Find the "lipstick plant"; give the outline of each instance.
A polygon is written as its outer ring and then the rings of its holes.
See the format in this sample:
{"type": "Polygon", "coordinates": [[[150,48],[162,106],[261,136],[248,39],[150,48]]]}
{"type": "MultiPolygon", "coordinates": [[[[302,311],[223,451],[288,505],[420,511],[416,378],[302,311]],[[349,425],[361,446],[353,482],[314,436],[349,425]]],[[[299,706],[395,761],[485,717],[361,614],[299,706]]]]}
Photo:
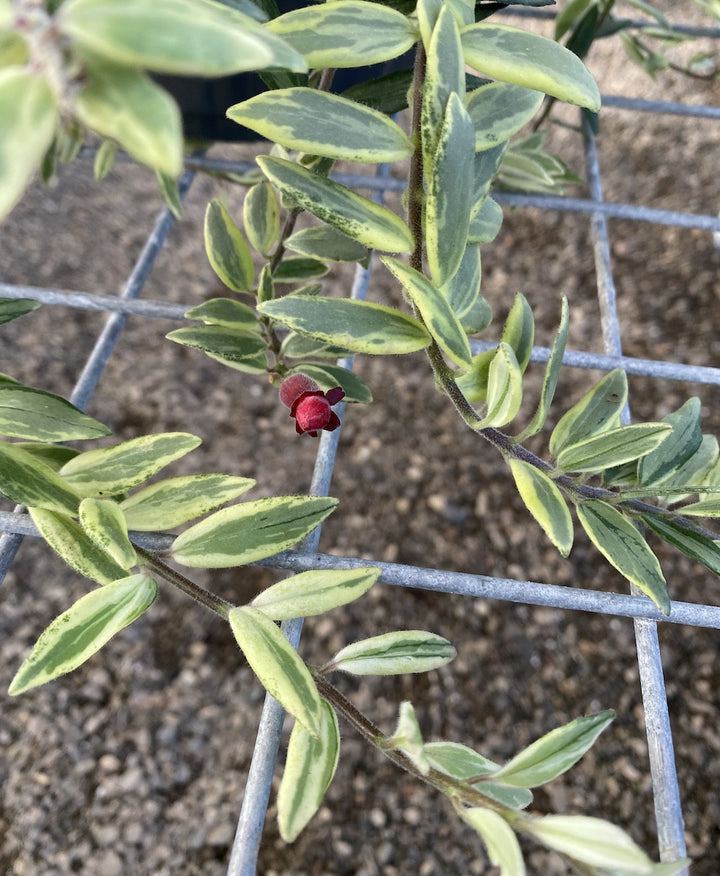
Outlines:
{"type": "MultiPolygon", "coordinates": [[[[572,177],[565,164],[544,152],[539,135],[521,135],[548,99],[576,104],[592,118],[600,109],[600,91],[579,57],[612,16],[613,3],[588,0],[564,5],[557,35],[571,37],[570,48],[492,18],[507,5],[545,6],[552,0],[425,0],[381,3],[339,0],[278,14],[274,4],[204,0],[0,0],[0,213],[7,215],[37,167],[45,178],[76,153],[87,130],[102,137],[95,169],[102,176],[119,148],[156,170],[168,198],[184,161],[180,117],[174,101],[149,72],[213,75],[260,70],[268,89],[227,109],[228,118],[270,142],[255,171],[237,183],[246,188],[242,216],[232,216],[220,195],[206,207],[205,244],[210,263],[228,292],[194,307],[170,337],[278,393],[303,441],[340,427],[339,402],[370,404],[371,389],[336,359],[349,355],[400,355],[423,350],[427,355],[428,390],[442,393],[465,426],[496,449],[530,514],[563,556],[573,549],[572,511],[600,553],[666,615],[672,604],[659,562],[644,537],[648,528],[689,556],[720,573],[720,541],[697,520],[720,515],[718,441],[702,432],[697,398],[655,423],[626,422],[627,380],[623,370],[612,371],[564,413],[550,434],[543,457],[527,450],[525,440],[543,431],[558,381],[570,320],[566,301],[558,300],[559,325],[533,416],[517,422],[534,338],[533,313],[522,294],[514,297],[493,349],[478,352],[472,341],[492,327],[492,311],[482,295],[480,245],[494,241],[503,212],[491,192],[498,179],[546,189],[572,177]],[[322,285],[332,263],[367,263],[374,250],[404,295],[404,306],[350,299],[322,285]],[[407,176],[402,216],[332,179],[335,162],[401,163],[407,176]],[[409,54],[408,68],[334,94],[333,71],[382,63],[409,54]]],[[[339,758],[338,714],[396,764],[443,793],[459,817],[475,828],[503,876],[525,873],[518,833],[562,853],[581,874],[673,874],[688,862],[654,864],[619,827],[585,816],[528,814],[533,788],[555,778],[579,760],[612,718],[610,710],[574,720],[546,735],[502,766],[452,741],[423,741],[411,704],[402,703],[396,731],[387,737],[329,682],[330,673],[385,674],[433,670],[454,658],[454,646],[437,633],[401,629],[347,645],[320,667],[308,667],[284,637],[276,622],[321,613],[362,596],[381,574],[372,564],[343,572],[310,571],[277,583],[244,606],[232,605],[170,567],[223,568],[266,558],[297,543],[335,509],[335,499],[287,495],[228,505],[253,485],[249,479],[217,474],[146,481],[200,443],[186,432],[155,434],[80,452],[71,442],[108,435],[109,430],[59,398],[2,377],[0,385],[0,481],[0,491],[27,511],[40,536],[74,569],[98,585],[48,626],[17,673],[9,692],[16,695],[76,668],[152,605],[160,582],[177,587],[226,620],[259,681],[296,718],[277,802],[281,834],[292,842],[319,806],[339,758]]],[[[34,309],[34,302],[0,302],[0,316],[6,321],[34,309]]]]}

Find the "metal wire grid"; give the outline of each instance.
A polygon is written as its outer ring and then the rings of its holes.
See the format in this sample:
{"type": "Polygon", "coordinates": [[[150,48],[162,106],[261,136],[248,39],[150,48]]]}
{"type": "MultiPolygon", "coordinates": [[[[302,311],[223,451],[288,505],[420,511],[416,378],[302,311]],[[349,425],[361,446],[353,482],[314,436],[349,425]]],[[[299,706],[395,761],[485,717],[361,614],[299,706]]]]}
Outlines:
{"type": "MultiPolygon", "coordinates": [[[[670,617],[663,616],[645,597],[592,591],[549,584],[377,562],[382,571],[380,581],[390,585],[634,618],[634,622],[652,776],[660,860],[673,861],[685,855],[682,812],[657,631],[658,621],[720,629],[720,607],[672,602],[670,617]]],[[[590,218],[605,354],[567,351],[563,363],[569,366],[607,370],[622,366],[628,373],[675,380],[720,385],[720,368],[702,367],[622,356],[607,226],[607,216],[706,230],[720,235],[719,217],[655,210],[640,206],[604,202],[594,137],[586,124],[583,131],[590,199],[497,193],[497,200],[504,204],[583,213],[590,218]]],[[[0,283],[0,297],[32,297],[44,303],[111,312],[70,398],[80,408],[86,406],[131,314],[181,320],[190,305],[138,300],[155,260],[164,245],[173,220],[167,208],[160,213],[120,297],[81,292],[0,283]]],[[[284,717],[283,710],[271,696],[266,697],[228,869],[229,876],[254,875],[284,717]]],[[[295,550],[285,551],[261,564],[297,572],[313,569],[346,569],[368,564],[366,560],[319,553],[320,527],[295,550]]],[[[0,583],[6,575],[24,535],[38,535],[31,521],[19,507],[13,514],[0,511],[0,583]]],[[[720,120],[720,108],[606,97],[603,105],[636,111],[685,115],[720,120]]],[[[341,429],[321,435],[310,492],[314,495],[328,495],[341,429]]],[[[335,178],[346,184],[371,189],[379,201],[385,191],[398,191],[405,183],[388,176],[388,167],[381,167],[378,177],[339,175],[335,178]]],[[[181,196],[185,197],[197,169],[221,169],[241,173],[254,165],[193,157],[180,184],[181,196]]],[[[372,267],[358,268],[351,296],[364,299],[371,278],[372,267]]],[[[150,547],[167,547],[169,536],[137,533],[137,543],[150,547]]],[[[284,633],[296,648],[300,640],[302,619],[283,623],[284,633]]],[[[546,362],[550,349],[539,347],[533,351],[533,361],[546,362]]],[[[492,346],[473,340],[473,353],[492,346]]]]}

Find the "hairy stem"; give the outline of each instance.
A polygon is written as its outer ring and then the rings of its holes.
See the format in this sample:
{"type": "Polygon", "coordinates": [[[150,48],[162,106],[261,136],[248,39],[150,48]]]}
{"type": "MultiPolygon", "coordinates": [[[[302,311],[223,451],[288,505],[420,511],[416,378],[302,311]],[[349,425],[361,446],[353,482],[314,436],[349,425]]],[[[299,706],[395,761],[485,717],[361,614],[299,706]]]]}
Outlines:
{"type": "Polygon", "coordinates": [[[144,565],[157,575],[161,577],[198,602],[226,620],[230,610],[236,606],[202,587],[168,566],[154,553],[135,545],[136,552],[142,559],[144,565]]]}
{"type": "Polygon", "coordinates": [[[506,817],[512,822],[517,815],[516,811],[499,803],[483,794],[466,781],[456,779],[431,767],[425,775],[406,754],[396,749],[389,748],[385,745],[387,738],[372,721],[362,713],[336,688],[316,670],[311,670],[319,694],[370,744],[400,768],[449,797],[455,806],[460,805],[480,806],[491,809],[506,817]]]}

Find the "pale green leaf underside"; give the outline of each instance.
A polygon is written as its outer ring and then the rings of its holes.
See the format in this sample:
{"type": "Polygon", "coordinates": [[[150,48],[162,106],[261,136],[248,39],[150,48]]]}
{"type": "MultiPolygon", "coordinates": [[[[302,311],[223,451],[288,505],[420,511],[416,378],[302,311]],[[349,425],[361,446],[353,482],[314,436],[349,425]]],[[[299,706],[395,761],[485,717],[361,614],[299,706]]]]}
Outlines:
{"type": "Polygon", "coordinates": [[[464,56],[467,64],[479,72],[501,81],[546,93],[558,99],[596,111],[600,110],[600,93],[594,80],[581,60],[567,49],[550,39],[509,26],[478,23],[465,28],[461,33],[464,56]]]}
{"type": "Polygon", "coordinates": [[[525,297],[520,293],[516,293],[513,303],[503,328],[501,341],[509,345],[514,351],[520,370],[524,372],[529,362],[533,347],[534,339],[534,318],[530,307],[525,297]]]}
{"type": "Polygon", "coordinates": [[[487,414],[475,428],[494,427],[499,428],[510,422],[517,414],[522,401],[522,374],[512,347],[502,342],[495,352],[489,366],[487,389],[487,414]]]}
{"type": "Polygon", "coordinates": [[[613,719],[615,713],[608,710],[594,715],[581,717],[551,731],[520,752],[513,758],[498,772],[493,775],[493,780],[519,787],[530,788],[537,787],[551,781],[571,768],[591,747],[599,735],[613,719]]]}
{"type": "Polygon", "coordinates": [[[607,503],[600,500],[591,499],[584,501],[577,506],[578,517],[583,527],[597,548],[615,568],[644,593],[649,596],[664,614],[670,614],[670,602],[665,581],[657,559],[635,526],[616,509],[607,503]]]}
{"type": "Polygon", "coordinates": [[[321,700],[309,671],[278,626],[260,610],[249,606],[240,606],[230,610],[228,619],[234,635],[249,664],[266,690],[315,738],[321,738],[321,700]]]}
{"type": "Polygon", "coordinates": [[[538,433],[544,426],[554,395],[567,341],[569,326],[569,310],[567,300],[563,295],[562,299],[561,320],[546,367],[540,399],[536,411],[530,424],[516,437],[515,441],[521,441],[530,436],[538,433]]]}
{"type": "Polygon", "coordinates": [[[8,693],[15,695],[45,683],[78,667],[100,649],[112,636],[131,623],[147,610],[157,596],[156,582],[142,573],[107,584],[82,597],[51,623],[41,635],[11,683],[8,693]]]}
{"type": "Polygon", "coordinates": [[[413,352],[425,348],[430,342],[430,336],[419,321],[399,310],[375,303],[351,300],[298,295],[267,302],[258,307],[260,312],[300,333],[306,334],[350,351],[369,354],[396,354],[413,352]]]}
{"type": "Polygon", "coordinates": [[[83,452],[71,460],[60,470],[61,476],[82,495],[118,495],[148,479],[170,463],[192,451],[201,443],[201,439],[189,433],[171,432],[145,435],[110,447],[83,452]]]}
{"type": "Polygon", "coordinates": [[[472,356],[468,339],[446,296],[421,273],[391,257],[385,257],[381,260],[401,284],[413,300],[427,327],[440,347],[454,362],[462,367],[470,368],[472,356]]]}
{"type": "Polygon", "coordinates": [[[261,182],[251,187],[243,202],[243,219],[244,229],[251,244],[257,251],[264,254],[269,253],[280,231],[279,203],[272,187],[268,182],[261,182]]]}
{"type": "Polygon", "coordinates": [[[562,555],[567,557],[572,546],[574,534],[572,520],[568,507],[560,491],[552,479],[534,466],[519,459],[511,459],[509,463],[518,491],[527,508],[562,555]]]}
{"type": "Polygon", "coordinates": [[[457,743],[446,741],[426,743],[424,747],[430,766],[458,779],[470,779],[492,774],[500,770],[500,765],[486,758],[467,746],[457,743]]]}
{"type": "Polygon", "coordinates": [[[22,66],[11,66],[0,70],[0,117],[2,121],[2,135],[0,139],[0,222],[4,219],[20,198],[42,157],[52,140],[57,118],[57,111],[52,91],[45,77],[22,66]]]}
{"type": "Polygon", "coordinates": [[[576,472],[593,473],[640,458],[649,453],[665,441],[673,428],[667,423],[641,423],[610,430],[566,447],[558,454],[557,463],[558,470],[576,472]]]}
{"type": "Polygon", "coordinates": [[[497,202],[488,196],[484,198],[480,207],[475,213],[471,212],[470,224],[468,230],[468,241],[474,243],[491,243],[497,236],[503,223],[503,210],[497,202]]]}
{"type": "Polygon", "coordinates": [[[260,156],[257,161],[263,171],[280,192],[304,209],[365,246],[383,251],[409,253],[413,247],[413,240],[409,228],[396,214],[343,186],[319,176],[293,162],[268,156],[260,156]]]}
{"type": "Polygon", "coordinates": [[[588,865],[610,870],[620,869],[629,873],[652,874],[652,862],[624,831],[614,825],[600,819],[583,816],[548,815],[530,822],[527,829],[543,844],[588,865]]]}
{"type": "Polygon", "coordinates": [[[277,796],[278,822],[280,833],[284,841],[289,843],[294,841],[319,808],[326,791],[333,778],[339,758],[340,744],[339,728],[335,710],[323,699],[318,717],[318,737],[313,737],[298,721],[291,731],[285,765],[277,796]]]}
{"type": "Polygon", "coordinates": [[[330,514],[337,504],[337,500],[328,497],[282,496],[245,503],[220,510],[182,533],[174,542],[170,552],[174,560],[186,566],[206,568],[222,568],[246,564],[269,556],[292,546],[311,531],[330,514]]]}
{"type": "Polygon", "coordinates": [[[424,672],[444,665],[451,661],[456,655],[455,649],[449,641],[435,634],[418,630],[409,630],[387,633],[353,643],[340,650],[331,661],[332,668],[358,675],[385,675],[424,672]]]}
{"type": "Polygon", "coordinates": [[[199,474],[165,479],[135,492],[122,501],[119,506],[129,529],[139,531],[167,530],[204,515],[248,491],[256,482],[252,479],[219,474],[199,474]]]}
{"type": "Polygon", "coordinates": [[[487,848],[491,863],[501,868],[502,876],[525,876],[526,871],[522,853],[518,840],[513,830],[504,818],[495,811],[478,806],[462,811],[462,818],[478,832],[487,848]]]}
{"type": "Polygon", "coordinates": [[[401,160],[409,156],[413,146],[402,129],[385,115],[348,99],[311,88],[296,87],[265,92],[229,108],[226,114],[233,121],[255,131],[272,142],[279,143],[287,148],[340,160],[373,163],[401,160]]]}
{"type": "Polygon", "coordinates": [[[318,615],[359,598],[374,584],[380,574],[380,569],[371,567],[348,570],[313,570],[295,575],[267,588],[254,598],[251,604],[262,611],[274,620],[281,620],[318,615]]]}
{"type": "Polygon", "coordinates": [[[293,10],[270,21],[267,26],[272,32],[278,35],[303,56],[310,68],[345,68],[379,63],[401,55],[412,46],[416,38],[416,32],[410,20],[396,10],[363,0],[341,0],[343,1],[293,10]]]}
{"type": "Polygon", "coordinates": [[[181,345],[201,350],[230,362],[235,361],[241,363],[247,360],[253,360],[265,351],[266,345],[257,328],[257,321],[251,330],[232,328],[219,325],[190,326],[172,331],[165,337],[181,345]]]}

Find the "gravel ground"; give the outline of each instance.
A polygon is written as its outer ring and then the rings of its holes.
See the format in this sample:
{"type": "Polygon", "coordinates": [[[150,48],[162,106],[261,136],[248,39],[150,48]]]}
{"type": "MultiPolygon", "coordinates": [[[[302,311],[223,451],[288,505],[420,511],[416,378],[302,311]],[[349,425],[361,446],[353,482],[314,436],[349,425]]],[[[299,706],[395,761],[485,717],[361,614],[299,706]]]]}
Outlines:
{"type": "MultiPolygon", "coordinates": [[[[14,700],[5,696],[0,714],[0,872],[14,875],[224,874],[263,697],[225,625],[167,588],[151,611],[72,675],[14,700]]],[[[401,699],[413,700],[426,738],[454,738],[502,761],[534,738],[579,714],[612,707],[618,718],[579,766],[536,794],[537,810],[594,814],[621,823],[651,854],[656,846],[643,714],[630,621],[378,586],[358,604],[307,623],[302,655],[317,662],[350,640],[401,626],[430,628],[455,642],[459,657],[449,668],[417,677],[338,681],[344,691],[388,732],[401,699]]],[[[357,364],[378,400],[372,407],[348,410],[332,492],[341,506],[325,525],[322,548],[331,552],[435,567],[626,592],[626,583],[600,559],[580,531],[570,559],[560,559],[524,510],[494,452],[465,429],[432,386],[422,355],[357,364]]],[[[172,472],[225,471],[257,478],[252,497],[308,490],[315,444],[297,439],[273,389],[162,339],[175,324],[132,317],[88,410],[124,439],[150,431],[183,429],[200,435],[205,443],[172,472]]],[[[459,823],[445,802],[396,771],[343,727],[343,758],[322,810],[294,846],[280,841],[271,804],[259,869],[266,876],[400,876],[492,873],[477,837],[459,823]]],[[[48,189],[34,187],[3,228],[0,276],[4,281],[112,294],[119,292],[160,206],[150,173],[120,164],[102,185],[93,183],[87,161],[64,169],[48,189]]],[[[720,255],[706,233],[613,220],[610,224],[625,353],[713,366],[720,360],[720,255]]],[[[484,290],[501,325],[515,291],[524,291],[537,315],[537,343],[549,345],[558,319],[560,293],[571,299],[571,348],[601,349],[588,223],[584,217],[509,210],[499,239],[484,255],[484,290]]],[[[720,870],[720,673],[717,667],[717,633],[665,624],[659,629],[694,876],[715,876],[720,870]]],[[[718,124],[607,110],[599,140],[606,199],[716,214],[718,124]]],[[[67,395],[105,319],[101,314],[47,307],[2,329],[0,368],[24,382],[67,395]]],[[[3,589],[0,605],[0,690],[5,690],[21,660],[47,622],[87,590],[43,545],[27,538],[3,589]]],[[[203,177],[194,184],[184,213],[146,286],[145,297],[191,304],[221,293],[202,252],[202,215],[219,185],[203,177]]],[[[591,64],[606,93],[719,104],[720,85],[686,84],[672,76],[654,84],[635,71],[615,49],[604,49],[591,64]]],[[[720,434],[720,388],[631,378],[631,405],[636,419],[661,417],[693,393],[702,399],[705,430],[720,434]]],[[[720,586],[710,572],[657,545],[673,598],[719,604],[720,586]]],[[[239,569],[212,574],[212,585],[222,596],[242,603],[275,578],[266,569],[239,569]]],[[[565,371],[553,420],[599,375],[565,371]]],[[[529,873],[564,874],[557,859],[528,847],[529,873]]],[[[578,172],[583,163],[571,133],[558,131],[554,141],[578,172]]],[[[373,300],[397,300],[386,273],[376,271],[373,300]]],[[[224,147],[213,154],[248,156],[252,147],[224,147]]],[[[543,375],[536,365],[527,408],[543,375]]],[[[346,287],[350,276],[339,270],[330,280],[346,287]]]]}

